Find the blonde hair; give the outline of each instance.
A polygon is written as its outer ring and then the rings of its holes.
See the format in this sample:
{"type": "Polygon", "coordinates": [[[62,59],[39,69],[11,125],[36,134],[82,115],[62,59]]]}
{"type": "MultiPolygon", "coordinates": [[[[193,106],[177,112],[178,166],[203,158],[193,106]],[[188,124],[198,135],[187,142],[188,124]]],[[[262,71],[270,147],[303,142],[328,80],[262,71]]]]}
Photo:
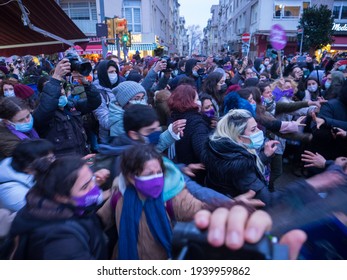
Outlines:
{"type": "Polygon", "coordinates": [[[264,166],[259,157],[254,149],[249,149],[247,145],[239,141],[239,137],[244,134],[246,129],[248,120],[254,118],[249,111],[242,109],[235,109],[229,111],[222,119],[218,121],[217,126],[214,133],[210,137],[210,141],[217,141],[223,138],[227,138],[228,139],[235,144],[246,149],[250,153],[256,155],[256,163],[258,168],[263,175],[265,170],[264,166]]]}
{"type": "MultiPolygon", "coordinates": [[[[293,89],[294,94],[296,94],[298,90],[298,83],[294,81],[294,79],[287,77],[283,79],[286,84],[287,82],[291,84],[291,86],[293,89]]],[[[282,90],[283,90],[282,86],[281,81],[282,80],[278,79],[274,81],[271,85],[271,89],[272,91],[277,87],[281,89],[282,90]]]]}

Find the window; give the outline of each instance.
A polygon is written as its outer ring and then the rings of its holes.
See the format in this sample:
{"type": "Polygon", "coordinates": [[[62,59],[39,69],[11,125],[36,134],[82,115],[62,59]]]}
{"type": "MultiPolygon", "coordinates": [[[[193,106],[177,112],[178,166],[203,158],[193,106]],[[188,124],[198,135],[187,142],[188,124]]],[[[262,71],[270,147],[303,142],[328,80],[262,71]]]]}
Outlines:
{"type": "Polygon", "coordinates": [[[310,2],[306,1],[305,2],[299,1],[274,1],[274,18],[281,18],[286,19],[295,18],[299,18],[302,11],[310,6],[310,2]]]}
{"type": "Polygon", "coordinates": [[[141,0],[126,0],[123,2],[124,16],[127,20],[128,26],[128,30],[133,32],[134,33],[141,33],[142,29],[141,20],[141,0]]]}
{"type": "Polygon", "coordinates": [[[251,24],[256,23],[258,18],[258,3],[254,4],[251,8],[251,24]]]}
{"type": "Polygon", "coordinates": [[[73,20],[97,20],[96,3],[94,2],[86,2],[70,3],[66,3],[62,2],[60,5],[64,12],[73,20]]]}
{"type": "Polygon", "coordinates": [[[333,7],[333,15],[336,20],[347,20],[347,1],[338,1],[340,2],[336,2],[333,7]]]}

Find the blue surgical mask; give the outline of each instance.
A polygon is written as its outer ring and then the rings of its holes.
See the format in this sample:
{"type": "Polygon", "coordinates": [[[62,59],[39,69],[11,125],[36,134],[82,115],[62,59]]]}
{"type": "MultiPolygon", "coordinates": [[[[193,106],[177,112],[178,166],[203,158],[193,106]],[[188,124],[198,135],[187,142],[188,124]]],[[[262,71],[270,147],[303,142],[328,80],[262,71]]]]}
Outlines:
{"type": "Polygon", "coordinates": [[[61,107],[65,107],[67,105],[68,101],[67,97],[65,95],[61,95],[59,98],[58,106],[61,107]]]}
{"type": "Polygon", "coordinates": [[[325,84],[325,88],[327,89],[331,86],[331,82],[326,81],[325,84]]]}
{"type": "Polygon", "coordinates": [[[264,134],[262,130],[257,131],[259,132],[254,133],[249,136],[242,135],[242,137],[250,139],[251,143],[247,145],[249,149],[257,149],[261,148],[264,143],[264,134]]]}
{"type": "Polygon", "coordinates": [[[199,77],[199,75],[197,71],[193,70],[192,73],[193,76],[195,77],[199,77]]]}
{"type": "Polygon", "coordinates": [[[156,145],[159,143],[161,133],[163,132],[160,131],[155,131],[150,134],[146,136],[145,135],[146,141],[147,142],[151,144],[156,145]]]}
{"type": "Polygon", "coordinates": [[[8,91],[4,91],[4,96],[7,97],[15,97],[15,95],[14,90],[6,90],[8,91]]]}
{"type": "Polygon", "coordinates": [[[15,129],[16,130],[20,132],[28,132],[33,129],[33,123],[34,121],[32,116],[30,113],[30,117],[29,122],[25,123],[14,123],[10,122],[11,124],[15,129]]]}
{"type": "Polygon", "coordinates": [[[344,71],[346,68],[346,64],[339,66],[338,69],[340,71],[344,71]]]}
{"type": "Polygon", "coordinates": [[[256,110],[257,104],[255,103],[253,104],[251,104],[253,111],[256,112],[256,110]]]}
{"type": "Polygon", "coordinates": [[[307,88],[309,92],[313,92],[317,91],[318,87],[318,85],[311,85],[307,87],[307,88]]]}

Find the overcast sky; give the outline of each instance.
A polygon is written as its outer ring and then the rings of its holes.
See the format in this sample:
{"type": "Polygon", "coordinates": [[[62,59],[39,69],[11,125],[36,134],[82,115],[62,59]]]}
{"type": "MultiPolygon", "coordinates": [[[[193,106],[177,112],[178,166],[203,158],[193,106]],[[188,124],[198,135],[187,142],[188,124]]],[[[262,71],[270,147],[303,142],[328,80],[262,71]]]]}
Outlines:
{"type": "Polygon", "coordinates": [[[217,5],[219,4],[219,0],[179,0],[180,6],[180,16],[184,16],[186,21],[186,28],[190,25],[199,25],[202,31],[204,27],[206,27],[208,19],[212,17],[210,12],[212,4],[213,5],[217,5]]]}

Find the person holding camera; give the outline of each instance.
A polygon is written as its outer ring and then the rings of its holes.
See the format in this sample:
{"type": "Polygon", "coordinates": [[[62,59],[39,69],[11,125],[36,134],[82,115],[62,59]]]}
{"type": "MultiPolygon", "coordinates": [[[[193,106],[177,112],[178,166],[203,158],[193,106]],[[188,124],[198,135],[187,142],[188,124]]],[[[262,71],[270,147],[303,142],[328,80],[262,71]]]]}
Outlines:
{"type": "Polygon", "coordinates": [[[82,81],[86,94],[87,98],[76,101],[69,102],[67,94],[64,87],[66,85],[65,76],[71,72],[71,64],[68,58],[63,58],[57,65],[52,76],[44,85],[38,106],[33,115],[35,120],[35,126],[40,136],[52,142],[55,146],[55,150],[56,156],[69,155],[78,155],[83,156],[89,153],[89,148],[86,141],[86,134],[83,126],[82,115],[89,113],[98,108],[101,103],[101,98],[99,93],[95,87],[82,75],[75,71],[72,72],[73,77],[82,81]]]}

